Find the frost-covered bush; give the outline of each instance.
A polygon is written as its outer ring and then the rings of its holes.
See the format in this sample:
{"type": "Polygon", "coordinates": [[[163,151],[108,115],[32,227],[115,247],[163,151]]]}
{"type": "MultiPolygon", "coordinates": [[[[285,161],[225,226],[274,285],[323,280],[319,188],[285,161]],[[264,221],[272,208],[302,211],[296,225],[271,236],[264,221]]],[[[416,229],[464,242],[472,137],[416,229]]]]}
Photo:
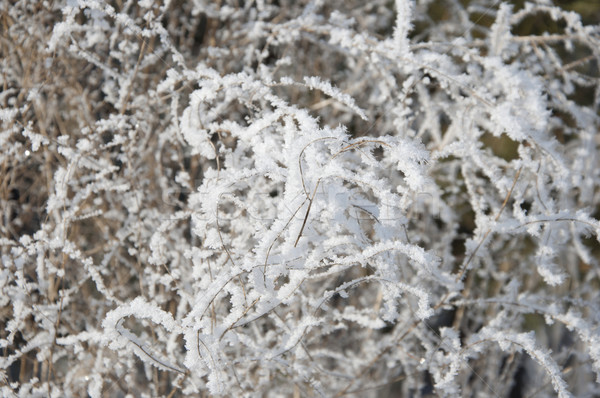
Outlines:
{"type": "Polygon", "coordinates": [[[0,135],[1,264],[0,273],[0,391],[2,396],[429,396],[590,396],[600,389],[600,139],[600,26],[545,0],[519,5],[489,0],[177,1],[23,0],[2,8],[0,135]]]}

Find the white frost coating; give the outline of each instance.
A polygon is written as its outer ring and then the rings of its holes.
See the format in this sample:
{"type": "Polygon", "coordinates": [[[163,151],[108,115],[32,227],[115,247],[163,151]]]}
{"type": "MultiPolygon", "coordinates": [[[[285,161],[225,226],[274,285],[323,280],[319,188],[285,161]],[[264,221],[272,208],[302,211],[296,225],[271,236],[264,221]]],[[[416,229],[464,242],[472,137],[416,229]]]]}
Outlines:
{"type": "MultiPolygon", "coordinates": [[[[509,350],[512,346],[516,346],[518,350],[523,350],[527,352],[533,360],[539,364],[550,378],[553,386],[559,397],[564,398],[569,398],[573,396],[568,390],[568,386],[561,376],[561,371],[558,365],[552,358],[549,352],[543,350],[537,347],[536,340],[534,332],[524,333],[512,333],[500,330],[496,330],[486,327],[476,335],[481,341],[488,340],[497,342],[504,351],[509,350]]],[[[470,344],[476,344],[475,339],[471,339],[470,344]]]]}
{"type": "Polygon", "coordinates": [[[342,92],[338,89],[334,87],[330,83],[326,81],[322,81],[319,77],[314,76],[312,77],[304,77],[304,81],[306,85],[312,89],[317,89],[322,91],[326,94],[336,99],[342,103],[346,105],[353,110],[364,120],[369,120],[363,110],[358,107],[355,103],[354,99],[349,95],[342,92]]]}
{"type": "Polygon", "coordinates": [[[512,5],[506,3],[502,3],[497,13],[496,20],[492,26],[490,32],[490,45],[493,55],[500,56],[505,49],[510,45],[511,33],[509,28],[510,26],[509,22],[512,15],[512,5]]]}
{"type": "Polygon", "coordinates": [[[4,109],[0,109],[0,120],[7,122],[11,120],[19,113],[18,109],[13,108],[11,109],[2,108],[4,109]]]}
{"type": "Polygon", "coordinates": [[[395,7],[397,15],[396,18],[393,37],[400,56],[405,57],[409,56],[410,51],[408,35],[412,28],[412,18],[413,0],[395,0],[395,7]]]}
{"type": "Polygon", "coordinates": [[[148,319],[154,323],[162,326],[169,332],[177,334],[183,333],[180,325],[173,319],[172,315],[147,302],[143,298],[139,297],[127,304],[124,304],[107,313],[102,323],[104,331],[103,340],[112,350],[119,350],[125,348],[131,350],[143,361],[151,364],[161,369],[170,371],[183,372],[177,365],[171,364],[167,359],[159,358],[153,349],[131,332],[123,327],[123,323],[126,317],[132,316],[139,319],[148,319]]]}
{"type": "Polygon", "coordinates": [[[536,258],[538,262],[537,270],[544,279],[544,281],[550,285],[554,286],[562,284],[566,280],[567,276],[557,265],[554,260],[556,253],[550,246],[541,246],[536,253],[536,258]]]}
{"type": "Polygon", "coordinates": [[[433,390],[440,396],[500,396],[547,390],[551,381],[558,396],[593,396],[600,382],[600,298],[599,283],[600,119],[598,111],[600,83],[595,77],[598,28],[547,0],[529,2],[519,9],[494,1],[278,1],[181,2],[175,10],[169,0],[114,2],[95,0],[55,0],[14,2],[2,13],[8,23],[3,48],[0,102],[0,312],[6,332],[0,334],[2,395],[28,396],[175,395],[185,396],[377,396],[395,378],[401,396],[433,390]],[[523,364],[549,376],[515,381],[523,364]],[[560,33],[527,30],[532,17],[543,26],[560,25],[560,33]],[[530,317],[544,319],[531,335],[530,317]],[[484,10],[494,24],[476,21],[484,10]]]}
{"type": "Polygon", "coordinates": [[[179,333],[181,332],[180,326],[173,318],[171,314],[162,310],[156,306],[149,303],[142,298],[138,297],[128,304],[122,305],[113,310],[108,312],[102,324],[106,328],[114,328],[118,320],[130,316],[134,316],[141,319],[148,319],[155,323],[163,326],[168,332],[179,333]]]}

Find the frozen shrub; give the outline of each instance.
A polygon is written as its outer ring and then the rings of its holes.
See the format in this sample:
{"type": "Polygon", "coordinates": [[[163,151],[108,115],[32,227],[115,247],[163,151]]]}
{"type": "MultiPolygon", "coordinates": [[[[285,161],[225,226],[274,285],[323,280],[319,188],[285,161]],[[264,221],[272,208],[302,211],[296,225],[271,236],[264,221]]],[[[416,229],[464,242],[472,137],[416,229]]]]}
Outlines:
{"type": "Polygon", "coordinates": [[[24,0],[2,8],[0,143],[1,256],[0,281],[0,390],[2,396],[427,396],[590,396],[600,388],[600,165],[598,160],[600,24],[544,0],[519,5],[489,0],[303,1],[116,1],[82,0],[32,2],[24,0]]]}

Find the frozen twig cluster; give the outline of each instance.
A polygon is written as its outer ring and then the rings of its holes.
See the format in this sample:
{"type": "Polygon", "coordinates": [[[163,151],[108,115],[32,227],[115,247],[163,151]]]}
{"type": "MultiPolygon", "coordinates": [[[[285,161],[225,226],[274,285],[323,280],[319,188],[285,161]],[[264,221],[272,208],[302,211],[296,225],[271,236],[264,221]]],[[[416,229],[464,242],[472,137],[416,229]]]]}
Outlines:
{"type": "Polygon", "coordinates": [[[427,0],[257,1],[72,0],[49,2],[18,1],[2,10],[0,121],[0,255],[0,396],[347,396],[454,396],[589,395],[600,388],[600,139],[600,26],[543,0],[516,7],[492,0],[443,1],[443,11],[427,0]]]}

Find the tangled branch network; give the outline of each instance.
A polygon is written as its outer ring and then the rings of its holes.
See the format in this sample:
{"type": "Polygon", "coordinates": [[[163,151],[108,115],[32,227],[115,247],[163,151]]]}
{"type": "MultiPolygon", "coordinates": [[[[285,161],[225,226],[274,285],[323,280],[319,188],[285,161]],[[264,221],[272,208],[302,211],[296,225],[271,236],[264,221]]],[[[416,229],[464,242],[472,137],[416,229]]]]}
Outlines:
{"type": "Polygon", "coordinates": [[[6,397],[246,396],[251,397],[419,397],[592,396],[600,390],[600,70],[600,5],[584,2],[467,0],[298,0],[84,0],[22,1],[1,7],[0,76],[0,395],[6,397]]]}

